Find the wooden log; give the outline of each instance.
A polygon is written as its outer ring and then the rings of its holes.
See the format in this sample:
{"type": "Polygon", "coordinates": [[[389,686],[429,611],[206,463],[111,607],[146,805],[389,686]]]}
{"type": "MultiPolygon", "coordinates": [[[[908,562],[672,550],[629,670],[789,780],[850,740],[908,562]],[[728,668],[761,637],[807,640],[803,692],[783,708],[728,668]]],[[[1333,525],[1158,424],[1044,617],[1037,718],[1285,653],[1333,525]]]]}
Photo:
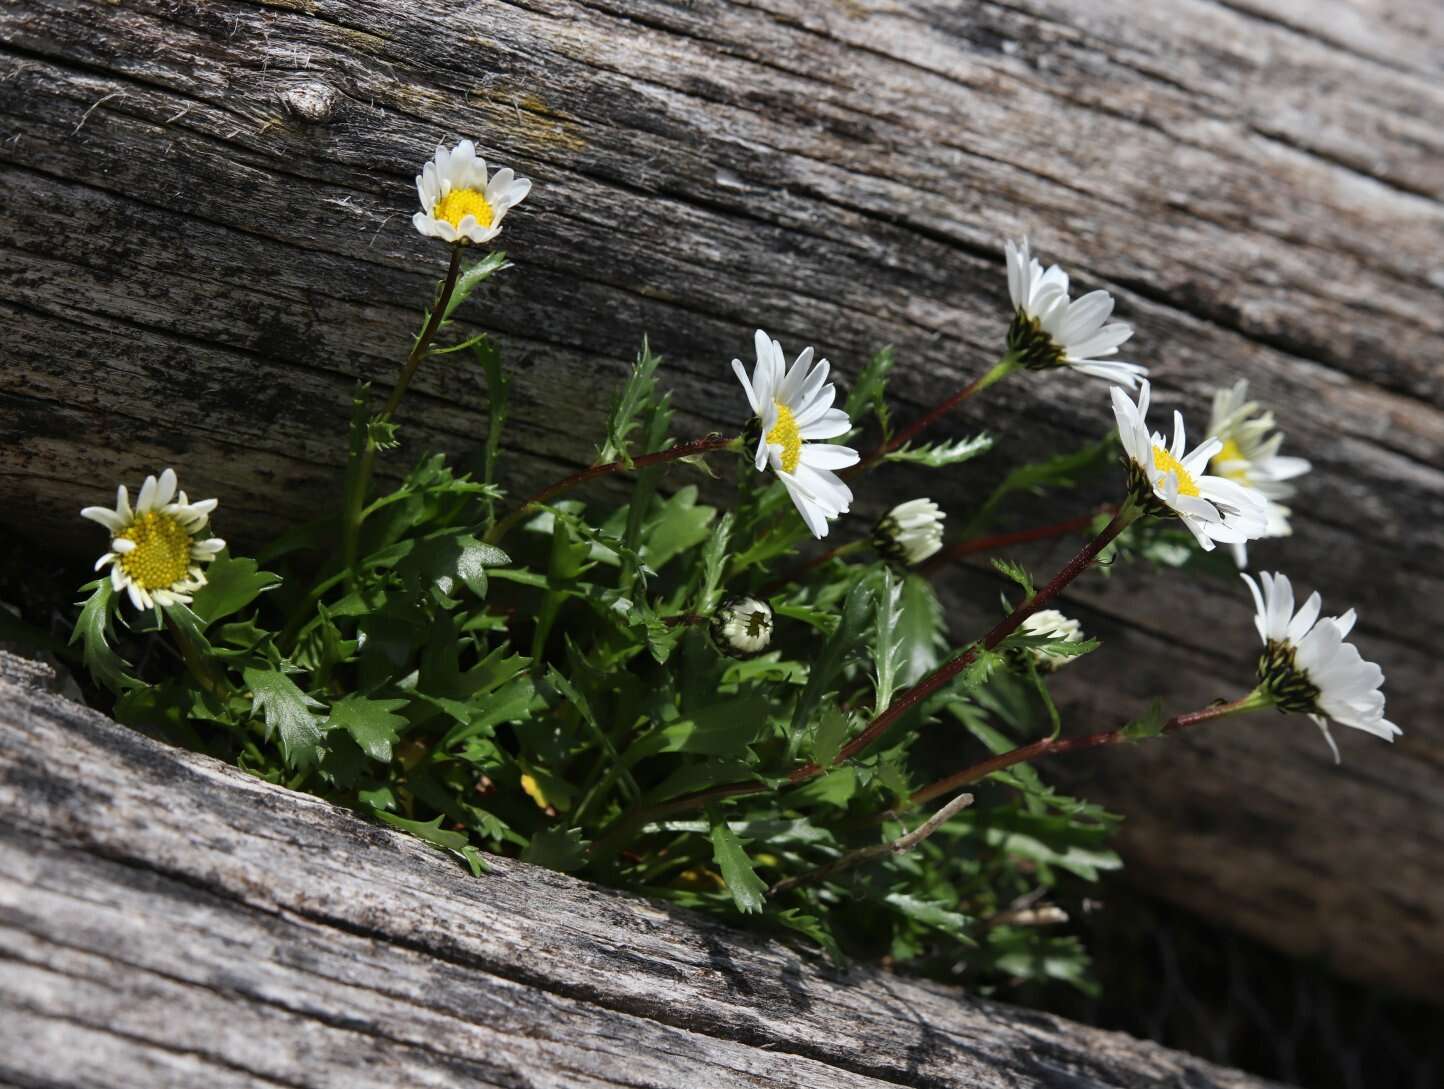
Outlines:
{"type": "MultiPolygon", "coordinates": [[[[52,546],[94,547],[76,509],[173,462],[193,492],[222,496],[221,533],[251,543],[335,498],[343,447],[337,439],[354,379],[390,380],[444,256],[410,229],[411,177],[437,140],[467,136],[538,183],[502,236],[517,265],[464,314],[502,343],[515,377],[505,473],[520,492],[586,460],[609,389],[645,331],[667,356],[683,433],[738,425],[743,411],[726,364],[760,323],[792,347],[815,342],[847,380],[881,343],[897,346],[899,414],[909,416],[995,359],[1005,324],[1001,237],[1026,232],[1085,287],[1108,287],[1138,330],[1131,355],[1153,367],[1157,402],[1201,426],[1209,390],[1241,375],[1283,414],[1291,452],[1310,457],[1291,540],[1260,545],[1252,555],[1362,613],[1358,642],[1388,672],[1391,715],[1407,732],[1395,747],[1346,736],[1341,771],[1297,720],[1246,719],[1186,741],[1079,765],[1091,795],[1129,814],[1124,846],[1140,881],[1287,950],[1323,957],[1357,978],[1444,998],[1444,812],[1435,801],[1444,735],[1437,698],[1438,627],[1426,602],[1444,601],[1444,377],[1436,350],[1443,327],[1443,34],[1433,0],[1226,3],[1029,0],[949,6],[912,1],[526,0],[458,5],[220,0],[30,0],[0,10],[0,322],[8,352],[0,378],[0,520],[52,546]]],[[[1069,691],[1077,724],[1115,723],[1163,692],[1178,709],[1245,688],[1255,651],[1242,588],[1130,577],[1078,586],[1069,601],[1110,644],[1069,691]]],[[[940,480],[889,467],[840,536],[896,497],[925,488],[958,514],[1012,462],[1068,446],[1109,426],[1102,387],[1062,375],[1014,379],[948,422],[942,434],[999,431],[997,454],[940,480]]],[[[421,448],[471,451],[486,425],[481,385],[464,366],[425,367],[404,410],[408,447],[385,465],[393,475],[421,448]]],[[[948,578],[958,639],[982,631],[997,585],[966,571],[948,578]]]]}
{"type": "Polygon", "coordinates": [[[0,1083],[22,1087],[368,1086],[801,1086],[830,1089],[893,1085],[982,1089],[1079,1089],[1108,1086],[1264,1089],[1263,1081],[1134,1039],[863,968],[839,975],[792,949],[693,914],[497,857],[480,879],[414,838],[370,825],[347,811],[257,780],[217,761],[169,748],[50,693],[0,679],[0,1083]]]}

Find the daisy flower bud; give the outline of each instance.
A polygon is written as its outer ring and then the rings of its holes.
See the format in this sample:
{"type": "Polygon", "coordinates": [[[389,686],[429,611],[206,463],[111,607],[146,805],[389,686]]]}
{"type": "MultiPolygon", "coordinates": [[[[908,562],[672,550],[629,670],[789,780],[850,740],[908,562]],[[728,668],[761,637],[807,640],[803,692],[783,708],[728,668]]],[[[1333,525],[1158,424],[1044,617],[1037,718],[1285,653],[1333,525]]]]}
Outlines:
{"type": "Polygon", "coordinates": [[[1123,322],[1108,322],[1115,304],[1110,292],[1096,290],[1070,302],[1068,275],[1056,264],[1045,270],[1031,254],[1027,239],[1020,242],[1006,241],[1005,250],[1010,295],[1015,313],[1007,335],[1007,351],[1021,366],[1036,370],[1065,367],[1132,388],[1147,374],[1146,368],[1136,364],[1102,358],[1116,354],[1118,347],[1132,337],[1133,329],[1123,322]]]}
{"type": "Polygon", "coordinates": [[[853,494],[834,471],[856,464],[860,455],[849,447],[813,441],[843,435],[851,429],[847,413],[833,407],[836,394],[835,386],[826,382],[831,365],[824,359],[813,365],[813,348],[805,348],[784,374],[784,359],[780,343],[758,329],[755,334],[756,365],[750,380],[740,359],[731,362],[753,411],[761,422],[761,434],[754,461],[758,472],[770,465],[782,483],[810,531],[819,539],[828,535],[828,521],[849,510],[853,494]]]}
{"type": "Polygon", "coordinates": [[[1261,588],[1249,575],[1241,573],[1253,596],[1256,607],[1255,625],[1266,648],[1258,667],[1260,687],[1280,711],[1309,714],[1322,731],[1338,763],[1340,754],[1328,728],[1329,720],[1391,741],[1403,731],[1384,717],[1383,672],[1377,664],[1364,660],[1356,647],[1344,641],[1357,621],[1353,609],[1340,616],[1320,619],[1321,596],[1315,591],[1295,614],[1293,589],[1288,578],[1281,574],[1260,573],[1261,588]]]}
{"type": "MultiPolygon", "coordinates": [[[[1222,442],[1221,449],[1213,456],[1210,467],[1216,475],[1256,489],[1265,499],[1267,525],[1262,537],[1278,537],[1291,535],[1290,509],[1278,502],[1295,494],[1295,487],[1288,482],[1308,472],[1312,466],[1306,459],[1278,455],[1284,436],[1279,432],[1269,433],[1274,427],[1274,415],[1247,398],[1248,381],[1240,378],[1232,387],[1215,391],[1208,435],[1222,442]]],[[[1247,564],[1246,544],[1240,542],[1232,546],[1236,562],[1240,568],[1247,564]]]]}
{"type": "Polygon", "coordinates": [[[1150,433],[1145,423],[1151,385],[1144,379],[1135,405],[1117,386],[1110,390],[1120,439],[1130,465],[1130,499],[1148,514],[1177,516],[1205,550],[1213,550],[1215,542],[1240,543],[1263,536],[1267,528],[1267,502],[1254,488],[1204,472],[1209,462],[1222,448],[1222,441],[1210,438],[1190,452],[1185,452],[1185,435],[1182,415],[1175,410],[1173,442],[1167,446],[1161,433],[1150,433]]]}
{"type": "Polygon", "coordinates": [[[727,600],[716,611],[711,622],[711,631],[718,648],[733,657],[749,657],[765,650],[770,643],[773,621],[772,610],[764,601],[748,597],[735,597],[727,600]]]}
{"type": "MultiPolygon", "coordinates": [[[[1024,635],[1043,636],[1057,641],[1070,642],[1082,642],[1085,637],[1081,624],[1077,621],[1056,610],[1046,609],[1033,613],[1022,622],[1021,630],[1024,635]]],[[[1033,659],[1037,667],[1050,672],[1055,671],[1073,660],[1072,656],[1055,651],[1045,646],[1028,648],[1028,653],[1033,659]]]]}
{"type": "Polygon", "coordinates": [[[911,566],[922,562],[938,552],[942,546],[944,513],[938,505],[928,498],[919,498],[899,504],[880,520],[874,528],[872,539],[875,550],[886,559],[899,566],[911,566]]]}
{"type": "Polygon", "coordinates": [[[192,595],[207,583],[203,569],[226,545],[220,538],[206,537],[209,515],[218,505],[216,498],[191,503],[183,491],[177,492],[177,475],[169,467],[158,477],[148,476],[141,487],[135,507],[131,507],[126,486],[118,486],[115,509],[96,505],[82,509],[81,515],[104,526],[111,534],[110,550],[95,563],[96,570],[109,566],[112,585],[116,592],[125,591],[136,609],[144,610],[192,601],[192,595]]]}
{"type": "Polygon", "coordinates": [[[453,148],[438,146],[433,160],[427,163],[415,180],[422,210],[413,216],[413,225],[420,234],[450,242],[485,243],[497,235],[506,212],[525,198],[532,187],[528,179],[516,177],[510,168],[501,168],[488,178],[485,160],[477,155],[473,141],[463,140],[453,148]]]}

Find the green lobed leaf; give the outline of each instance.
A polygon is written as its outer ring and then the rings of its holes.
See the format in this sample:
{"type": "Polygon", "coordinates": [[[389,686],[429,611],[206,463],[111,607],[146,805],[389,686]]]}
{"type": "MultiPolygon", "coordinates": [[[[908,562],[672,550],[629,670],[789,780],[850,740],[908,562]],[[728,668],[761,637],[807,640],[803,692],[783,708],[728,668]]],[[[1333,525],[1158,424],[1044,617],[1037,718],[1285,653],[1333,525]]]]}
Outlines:
{"type": "Polygon", "coordinates": [[[1003,557],[994,557],[991,562],[993,567],[1002,574],[1017,584],[1023,589],[1026,596],[1030,599],[1035,595],[1036,591],[1030,575],[1025,568],[1015,562],[1003,557]]]}
{"type": "Polygon", "coordinates": [[[255,559],[231,557],[228,551],[223,551],[206,568],[206,585],[194,595],[190,609],[208,626],[215,621],[238,612],[253,602],[259,595],[280,585],[281,578],[273,573],[259,570],[255,559]]]}
{"type": "Polygon", "coordinates": [[[332,705],[326,725],[327,729],[343,728],[364,752],[374,760],[389,764],[392,758],[392,746],[398,739],[398,731],[408,725],[408,720],[395,712],[409,704],[407,699],[372,699],[352,692],[332,705]]]}
{"type": "Polygon", "coordinates": [[[873,412],[885,436],[890,432],[890,421],[885,394],[888,378],[895,361],[893,347],[886,346],[873,355],[855,382],[845,404],[845,412],[855,425],[866,413],[873,412]]]}
{"type": "Polygon", "coordinates": [[[852,587],[845,598],[838,627],[828,639],[811,665],[808,682],[798,702],[792,724],[793,737],[801,737],[826,692],[831,688],[848,657],[860,650],[874,603],[874,589],[869,581],[860,579],[852,587]]]}
{"type": "Polygon", "coordinates": [[[553,829],[541,830],[533,836],[521,855],[522,861],[561,872],[573,872],[585,865],[587,856],[587,844],[580,829],[553,829]]]}
{"type": "Polygon", "coordinates": [[[738,909],[745,913],[760,913],[765,905],[765,894],[768,886],[756,875],[751,862],[738,837],[728,824],[714,816],[712,820],[711,839],[715,861],[738,909]]]}
{"type": "Polygon", "coordinates": [[[95,581],[82,588],[93,591],[84,603],[69,641],[72,645],[78,641],[82,643],[83,662],[95,680],[113,692],[117,692],[142,684],[127,672],[129,665],[111,648],[110,641],[114,615],[119,608],[120,600],[115,594],[111,580],[107,577],[95,581]]]}
{"type": "Polygon", "coordinates": [[[911,920],[927,927],[941,931],[967,945],[975,945],[967,933],[967,929],[972,920],[967,916],[952,909],[948,901],[924,899],[902,893],[892,893],[883,898],[887,904],[911,920]]]}
{"type": "Polygon", "coordinates": [[[900,612],[896,630],[903,662],[900,677],[903,685],[911,686],[935,668],[949,645],[942,606],[928,581],[920,575],[910,573],[904,577],[901,590],[900,612]]]}
{"type": "Polygon", "coordinates": [[[443,321],[449,321],[456,310],[476,288],[496,273],[509,267],[504,251],[492,251],[479,261],[462,271],[457,280],[455,287],[443,313],[443,321]]]}
{"type": "Polygon", "coordinates": [[[246,667],[243,672],[245,682],[252,694],[252,713],[263,715],[268,734],[278,734],[289,766],[299,769],[313,765],[317,758],[317,748],[323,734],[322,719],[315,711],[324,706],[305,693],[280,669],[265,667],[246,667]]]}
{"type": "Polygon", "coordinates": [[[849,715],[836,706],[827,706],[823,711],[814,730],[812,740],[811,759],[819,768],[828,768],[833,764],[845,740],[852,730],[852,721],[849,715]]]}
{"type": "Polygon", "coordinates": [[[1138,741],[1160,736],[1168,719],[1164,713],[1162,700],[1155,700],[1146,713],[1122,727],[1121,734],[1130,741],[1138,741]]]}

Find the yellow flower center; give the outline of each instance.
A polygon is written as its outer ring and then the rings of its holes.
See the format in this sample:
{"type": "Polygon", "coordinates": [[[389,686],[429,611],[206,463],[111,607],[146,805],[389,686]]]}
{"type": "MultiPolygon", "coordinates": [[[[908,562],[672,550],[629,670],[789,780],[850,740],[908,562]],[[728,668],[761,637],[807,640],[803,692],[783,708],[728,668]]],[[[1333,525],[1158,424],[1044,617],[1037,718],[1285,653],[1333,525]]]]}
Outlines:
{"type": "Polygon", "coordinates": [[[782,452],[780,460],[782,469],[789,474],[794,473],[800,461],[802,442],[802,438],[793,413],[789,407],[779,401],[774,401],[774,406],[777,416],[776,422],[765,436],[767,444],[782,446],[782,452]]]}
{"type": "Polygon", "coordinates": [[[185,528],[172,516],[154,510],[138,516],[117,538],[135,542],[135,549],[121,555],[119,562],[126,575],[142,589],[151,590],[169,588],[186,577],[191,565],[191,537],[185,528]]]}
{"type": "Polygon", "coordinates": [[[1247,468],[1247,459],[1237,442],[1230,437],[1224,443],[1221,449],[1210,464],[1213,470],[1223,476],[1244,484],[1249,484],[1249,474],[1247,468]],[[1231,467],[1225,467],[1229,462],[1236,463],[1231,467]]]}
{"type": "Polygon", "coordinates": [[[1160,446],[1153,445],[1155,471],[1161,476],[1170,473],[1175,475],[1179,485],[1178,494],[1197,498],[1200,494],[1197,484],[1189,473],[1171,453],[1160,446]]]}
{"type": "Polygon", "coordinates": [[[493,221],[493,210],[483,194],[475,189],[462,188],[452,190],[438,201],[433,211],[435,217],[446,221],[459,229],[462,221],[467,215],[472,215],[482,227],[490,227],[493,221]]]}

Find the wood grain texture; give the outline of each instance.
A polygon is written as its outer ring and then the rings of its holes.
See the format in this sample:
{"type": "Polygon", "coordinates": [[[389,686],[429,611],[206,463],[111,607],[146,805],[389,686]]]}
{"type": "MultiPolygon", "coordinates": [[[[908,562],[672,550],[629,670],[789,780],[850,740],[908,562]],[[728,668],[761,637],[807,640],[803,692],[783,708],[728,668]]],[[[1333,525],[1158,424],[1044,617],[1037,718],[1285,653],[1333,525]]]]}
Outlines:
{"type": "MultiPolygon", "coordinates": [[[[1242,374],[1286,422],[1290,452],[1310,457],[1292,540],[1258,546],[1252,555],[1362,613],[1358,642],[1388,672],[1391,715],[1407,732],[1394,748],[1346,737],[1341,772],[1298,720],[1248,719],[1176,746],[1118,754],[1077,769],[1091,795],[1129,814],[1124,843],[1140,881],[1285,949],[1323,957],[1355,977],[1444,998],[1444,810],[1437,801],[1444,735],[1437,694],[1435,603],[1444,601],[1444,263],[1444,28],[1429,0],[1065,2],[523,0],[440,6],[328,0],[29,0],[0,10],[0,302],[0,518],[34,537],[88,551],[95,542],[74,511],[172,462],[195,494],[221,495],[220,532],[251,543],[335,498],[342,450],[336,439],[355,377],[389,380],[445,257],[410,229],[411,177],[436,141],[467,136],[538,183],[501,238],[518,265],[464,315],[502,341],[515,375],[506,471],[521,493],[586,460],[610,389],[645,331],[669,360],[682,434],[738,425],[743,409],[726,365],[760,323],[790,346],[816,342],[847,380],[879,344],[896,345],[902,417],[957,387],[997,355],[1005,323],[1001,238],[1025,232],[1084,287],[1108,287],[1138,331],[1130,355],[1152,366],[1161,411],[1181,407],[1201,427],[1210,390],[1242,374]]],[[[1075,721],[1118,721],[1163,691],[1179,710],[1246,687],[1255,651],[1242,588],[1130,577],[1078,586],[1070,601],[1110,643],[1069,686],[1075,721]]],[[[1070,445],[1109,426],[1104,388],[1065,376],[1025,377],[1003,384],[943,428],[960,436],[987,424],[1003,436],[996,455],[940,480],[892,468],[859,493],[861,516],[924,487],[957,515],[1012,462],[1070,445]]],[[[474,451],[485,426],[483,390],[465,367],[425,367],[404,410],[409,447],[385,466],[392,475],[421,447],[474,451]]],[[[945,579],[959,640],[982,631],[998,586],[965,570],[945,579]]]]}
{"type": "Polygon", "coordinates": [[[319,800],[265,784],[219,762],[165,747],[58,696],[0,679],[0,1082],[22,1086],[348,1086],[718,1087],[776,1085],[838,1089],[893,1085],[979,1089],[1165,1089],[1263,1089],[1265,1082],[1123,1036],[864,969],[840,976],[789,949],[677,909],[608,891],[503,858],[479,879],[413,838],[372,826],[319,800]]]}

